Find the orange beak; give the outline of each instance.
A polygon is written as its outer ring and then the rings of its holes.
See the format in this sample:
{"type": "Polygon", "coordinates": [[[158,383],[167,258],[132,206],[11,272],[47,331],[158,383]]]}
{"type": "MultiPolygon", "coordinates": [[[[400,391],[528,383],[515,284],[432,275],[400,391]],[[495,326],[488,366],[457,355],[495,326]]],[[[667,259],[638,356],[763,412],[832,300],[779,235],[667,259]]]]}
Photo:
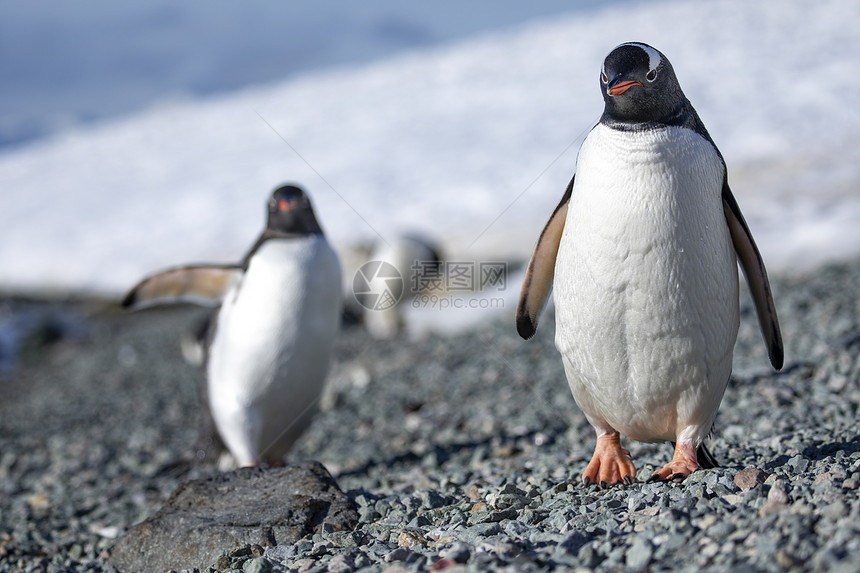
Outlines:
{"type": "Polygon", "coordinates": [[[630,88],[634,86],[642,86],[641,82],[635,81],[623,81],[611,84],[606,91],[609,95],[614,97],[622,94],[630,88]]]}

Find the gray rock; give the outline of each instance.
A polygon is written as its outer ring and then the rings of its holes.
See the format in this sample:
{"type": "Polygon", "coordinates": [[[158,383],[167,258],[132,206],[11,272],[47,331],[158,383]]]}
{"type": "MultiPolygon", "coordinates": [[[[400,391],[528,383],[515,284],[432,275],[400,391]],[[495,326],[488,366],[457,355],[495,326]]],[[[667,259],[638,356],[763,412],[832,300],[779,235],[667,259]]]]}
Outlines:
{"type": "Polygon", "coordinates": [[[298,554],[296,545],[288,544],[280,545],[272,547],[267,547],[264,554],[266,558],[280,562],[293,558],[298,554]]]}
{"type": "Polygon", "coordinates": [[[631,546],[626,552],[626,562],[629,569],[636,571],[640,571],[646,568],[653,555],[653,550],[651,542],[643,536],[637,536],[634,540],[631,546]]]}
{"type": "Polygon", "coordinates": [[[405,547],[398,547],[385,555],[384,560],[387,563],[403,561],[407,560],[412,556],[414,552],[405,547]]]}
{"type": "Polygon", "coordinates": [[[460,533],[460,537],[463,541],[474,544],[478,541],[490,536],[495,535],[501,532],[501,528],[497,522],[487,522],[473,525],[467,528],[460,533]]]}
{"type": "Polygon", "coordinates": [[[446,549],[443,550],[440,554],[442,558],[449,559],[458,563],[465,563],[471,556],[473,549],[471,545],[461,542],[456,542],[446,549]]]}
{"type": "Polygon", "coordinates": [[[787,494],[785,490],[785,485],[782,481],[777,481],[771,488],[768,493],[767,498],[768,502],[784,504],[788,503],[789,499],[787,494]]]}
{"type": "Polygon", "coordinates": [[[408,523],[407,527],[411,529],[418,529],[432,525],[432,521],[425,515],[419,515],[414,518],[408,523]]]}
{"type": "Polygon", "coordinates": [[[355,569],[355,563],[353,559],[345,555],[335,555],[328,563],[328,571],[331,573],[349,573],[355,569]]]}
{"type": "Polygon", "coordinates": [[[788,465],[795,474],[800,474],[808,468],[809,464],[809,460],[798,455],[789,460],[788,465]]]}
{"type": "Polygon", "coordinates": [[[227,548],[256,543],[273,536],[278,544],[293,543],[327,523],[336,530],[350,529],[357,524],[358,515],[354,506],[323,466],[315,461],[281,468],[245,468],[207,479],[189,481],[179,487],[156,514],[131,529],[113,548],[108,562],[124,573],[189,568],[205,569],[227,548]]]}
{"type": "Polygon", "coordinates": [[[242,570],[246,573],[270,573],[273,569],[271,561],[263,557],[248,559],[244,564],[242,570]]]}
{"type": "Polygon", "coordinates": [[[708,529],[708,535],[712,538],[718,541],[721,541],[727,537],[736,530],[736,525],[730,521],[724,520],[715,524],[708,529]]]}
{"type": "Polygon", "coordinates": [[[515,520],[511,520],[504,524],[504,532],[513,537],[528,537],[533,528],[521,521],[515,520]]]}
{"type": "Polygon", "coordinates": [[[442,507],[447,504],[447,500],[437,492],[433,490],[425,489],[417,492],[421,501],[422,507],[430,509],[442,507]]]}

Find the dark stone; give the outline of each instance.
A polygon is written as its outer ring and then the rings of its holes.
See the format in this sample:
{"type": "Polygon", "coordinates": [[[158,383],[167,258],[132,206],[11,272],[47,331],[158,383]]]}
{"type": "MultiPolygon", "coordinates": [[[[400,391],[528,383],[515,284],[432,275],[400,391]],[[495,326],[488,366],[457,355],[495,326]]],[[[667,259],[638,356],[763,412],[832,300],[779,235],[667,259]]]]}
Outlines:
{"type": "Polygon", "coordinates": [[[207,479],[190,481],[180,486],[157,513],[129,530],[112,549],[109,563],[124,573],[197,568],[204,570],[224,552],[248,544],[268,545],[294,543],[306,535],[314,533],[325,523],[335,530],[353,529],[359,520],[357,510],[324,467],[315,461],[281,468],[245,468],[207,479]]]}

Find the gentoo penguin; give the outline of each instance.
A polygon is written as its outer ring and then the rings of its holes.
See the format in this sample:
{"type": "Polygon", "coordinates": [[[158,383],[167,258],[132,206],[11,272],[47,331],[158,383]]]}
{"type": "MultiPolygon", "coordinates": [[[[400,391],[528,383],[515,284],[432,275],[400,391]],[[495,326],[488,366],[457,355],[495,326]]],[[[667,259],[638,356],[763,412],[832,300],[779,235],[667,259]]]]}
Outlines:
{"type": "Polygon", "coordinates": [[[584,141],[578,155],[575,174],[539,238],[527,270],[517,310],[517,331],[526,340],[536,332],[538,318],[552,286],[556,310],[556,342],[573,397],[598,435],[594,454],[581,478],[585,484],[609,485],[632,482],[636,474],[629,452],[620,446],[619,433],[639,442],[674,442],[673,460],[652,474],[651,480],[683,479],[698,468],[717,464],[704,446],[730,376],[739,322],[737,261],[745,272],[771,362],[778,371],[783,365],[783,345],[765,266],[727,181],[724,159],[681,89],[669,60],[651,45],[627,42],[610,51],[598,77],[605,104],[604,113],[584,141]]]}
{"type": "MultiPolygon", "coordinates": [[[[427,281],[424,273],[438,273],[438,266],[441,261],[439,250],[429,239],[413,234],[400,234],[386,240],[377,242],[368,258],[368,262],[383,262],[395,267],[404,283],[403,293],[411,297],[417,296],[427,281]]],[[[372,337],[379,339],[391,339],[398,335],[404,327],[402,312],[404,300],[408,297],[402,295],[400,299],[389,304],[379,304],[374,307],[366,304],[362,304],[362,317],[365,327],[372,337]]]]}
{"type": "Polygon", "coordinates": [[[339,329],[342,304],[341,271],[339,260],[325,237],[306,194],[299,187],[288,185],[275,189],[268,203],[267,226],[242,261],[234,265],[194,265],[169,269],[147,277],[130,291],[121,304],[126,307],[140,308],[161,304],[186,302],[220,304],[208,330],[208,344],[204,366],[207,399],[205,405],[220,436],[238,464],[244,466],[268,462],[277,463],[312,420],[331,362],[334,339],[339,329]]]}

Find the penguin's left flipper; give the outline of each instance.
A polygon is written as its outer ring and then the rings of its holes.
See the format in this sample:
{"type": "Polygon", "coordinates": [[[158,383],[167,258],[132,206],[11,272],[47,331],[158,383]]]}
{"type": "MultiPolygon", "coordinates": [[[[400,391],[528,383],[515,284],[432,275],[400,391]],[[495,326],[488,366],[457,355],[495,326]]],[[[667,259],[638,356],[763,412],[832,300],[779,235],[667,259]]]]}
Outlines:
{"type": "Polygon", "coordinates": [[[208,306],[216,306],[220,304],[225,293],[241,280],[244,270],[240,265],[194,265],[173,268],[162,271],[145,278],[128,292],[121,303],[124,308],[137,309],[166,304],[190,303],[208,306]]]}
{"type": "Polygon", "coordinates": [[[729,187],[726,179],[723,180],[722,197],[725,215],[732,240],[738,259],[743,270],[756,308],[760,326],[772,365],[777,370],[782,369],[784,358],[783,343],[777,315],[765,266],[755,243],[738,205],[729,187]]]}
{"type": "Polygon", "coordinates": [[[516,315],[516,324],[518,333],[522,338],[527,340],[535,334],[539,317],[548,299],[552,286],[556,261],[560,242],[564,228],[575,177],[573,176],[560,202],[542,231],[527,268],[519,299],[516,315]]]}

